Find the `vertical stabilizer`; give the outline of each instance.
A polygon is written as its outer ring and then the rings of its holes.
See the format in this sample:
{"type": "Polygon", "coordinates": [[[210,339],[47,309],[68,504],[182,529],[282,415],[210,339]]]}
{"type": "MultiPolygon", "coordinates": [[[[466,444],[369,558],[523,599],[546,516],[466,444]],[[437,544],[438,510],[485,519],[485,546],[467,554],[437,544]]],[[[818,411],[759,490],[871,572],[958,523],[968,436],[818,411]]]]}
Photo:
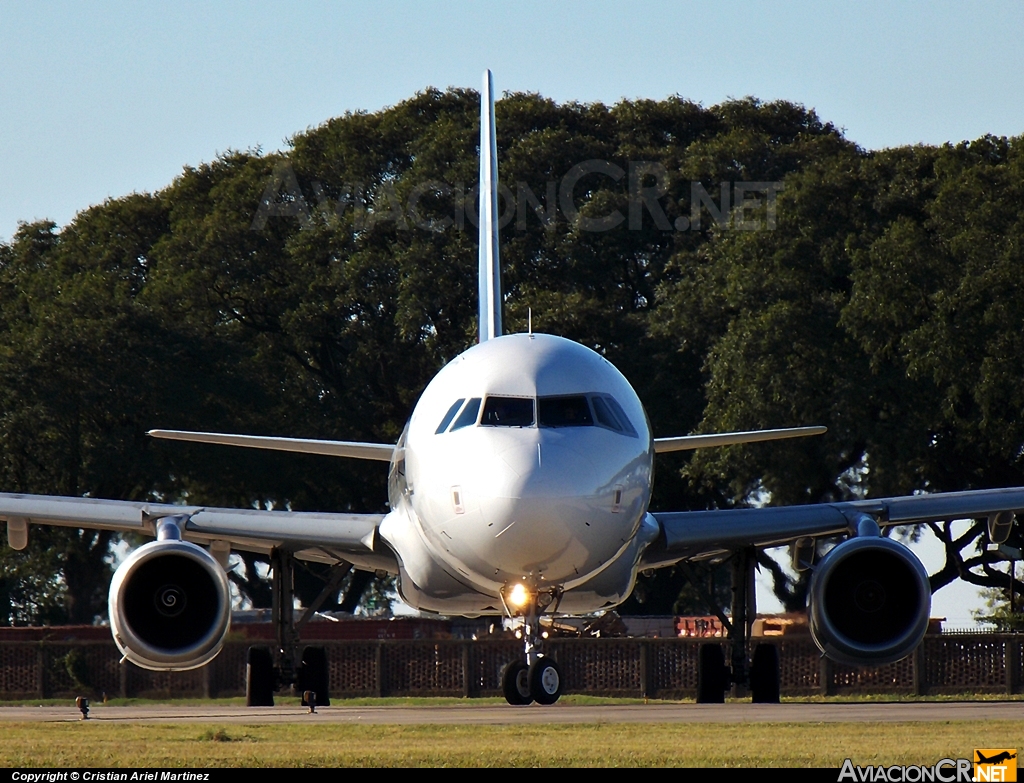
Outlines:
{"type": "Polygon", "coordinates": [[[478,276],[479,298],[479,343],[502,335],[501,310],[501,289],[498,230],[498,186],[496,141],[494,119],[494,102],[491,70],[484,73],[481,97],[480,149],[479,219],[479,267],[478,276]]]}

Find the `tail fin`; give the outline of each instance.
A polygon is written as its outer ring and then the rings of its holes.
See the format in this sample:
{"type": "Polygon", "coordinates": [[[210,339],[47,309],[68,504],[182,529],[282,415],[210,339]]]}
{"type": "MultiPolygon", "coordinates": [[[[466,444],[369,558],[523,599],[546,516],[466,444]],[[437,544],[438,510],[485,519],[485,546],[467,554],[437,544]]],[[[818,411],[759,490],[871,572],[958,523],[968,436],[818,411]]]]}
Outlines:
{"type": "Polygon", "coordinates": [[[481,97],[479,210],[479,263],[478,280],[479,302],[479,343],[502,335],[501,308],[502,304],[500,270],[498,225],[498,186],[496,140],[494,122],[494,102],[491,70],[484,73],[481,97]]]}

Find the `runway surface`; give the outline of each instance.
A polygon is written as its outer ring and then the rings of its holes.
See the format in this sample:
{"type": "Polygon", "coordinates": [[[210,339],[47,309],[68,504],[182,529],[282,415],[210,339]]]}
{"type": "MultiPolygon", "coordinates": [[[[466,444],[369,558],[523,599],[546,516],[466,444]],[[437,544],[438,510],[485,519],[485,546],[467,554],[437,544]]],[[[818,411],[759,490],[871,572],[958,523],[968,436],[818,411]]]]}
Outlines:
{"type": "MultiPolygon", "coordinates": [[[[517,707],[490,704],[417,707],[393,706],[344,706],[320,707],[312,716],[302,707],[284,706],[270,708],[149,706],[117,707],[98,705],[92,709],[89,722],[259,724],[288,723],[322,723],[483,725],[565,723],[737,723],[760,722],[784,723],[1024,720],[1024,701],[976,701],[972,702],[855,703],[789,703],[776,705],[740,703],[719,705],[697,704],[601,705],[597,706],[563,705],[517,707]]],[[[0,721],[77,722],[81,717],[73,705],[66,707],[0,707],[0,721]]]]}

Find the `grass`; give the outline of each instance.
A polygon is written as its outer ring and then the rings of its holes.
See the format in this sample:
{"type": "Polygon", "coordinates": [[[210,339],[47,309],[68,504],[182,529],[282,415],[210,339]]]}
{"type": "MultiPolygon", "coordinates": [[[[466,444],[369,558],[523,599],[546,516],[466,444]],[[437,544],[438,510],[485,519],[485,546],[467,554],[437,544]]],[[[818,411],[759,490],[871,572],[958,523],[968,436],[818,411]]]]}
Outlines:
{"type": "Polygon", "coordinates": [[[481,726],[319,724],[232,725],[192,724],[4,723],[0,752],[0,767],[160,767],[188,765],[220,767],[437,766],[453,767],[558,766],[828,767],[838,769],[847,756],[859,765],[932,764],[943,758],[970,758],[974,747],[1024,748],[1024,721],[973,721],[919,724],[907,723],[796,724],[792,723],[720,724],[613,724],[481,726]]]}

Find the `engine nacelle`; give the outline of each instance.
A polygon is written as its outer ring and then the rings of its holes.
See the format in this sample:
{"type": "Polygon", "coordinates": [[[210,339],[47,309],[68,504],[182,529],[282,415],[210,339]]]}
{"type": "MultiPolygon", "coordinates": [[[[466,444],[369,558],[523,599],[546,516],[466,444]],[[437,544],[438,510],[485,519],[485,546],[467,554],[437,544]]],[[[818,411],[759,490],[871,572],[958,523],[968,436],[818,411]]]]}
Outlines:
{"type": "Polygon", "coordinates": [[[856,666],[885,664],[899,660],[912,652],[921,641],[927,629],[931,603],[931,594],[928,575],[920,561],[908,547],[890,539],[869,535],[850,539],[832,549],[814,571],[809,590],[809,621],[812,637],[821,651],[837,662],[856,666]]]}
{"type": "Polygon", "coordinates": [[[187,670],[205,665],[219,653],[230,626],[230,595],[227,578],[223,568],[205,549],[183,540],[158,540],[138,548],[119,566],[112,580],[109,595],[109,615],[113,637],[119,649],[126,658],[140,667],[153,670],[187,670]]]}

